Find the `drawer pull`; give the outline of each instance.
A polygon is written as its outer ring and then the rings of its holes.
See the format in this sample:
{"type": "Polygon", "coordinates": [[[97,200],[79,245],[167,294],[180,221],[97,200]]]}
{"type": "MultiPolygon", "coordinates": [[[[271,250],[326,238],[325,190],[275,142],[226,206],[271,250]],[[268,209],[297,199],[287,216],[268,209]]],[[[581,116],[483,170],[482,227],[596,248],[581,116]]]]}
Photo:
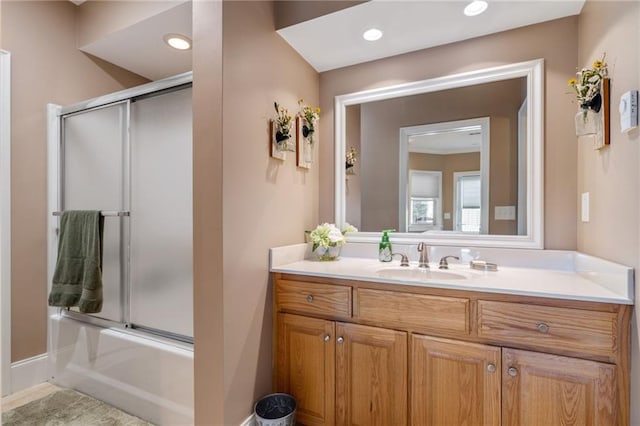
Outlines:
{"type": "Polygon", "coordinates": [[[341,336],[337,338],[337,343],[341,343],[340,344],[344,342],[344,338],[341,336]]]}
{"type": "Polygon", "coordinates": [[[328,334],[324,336],[323,340],[326,342],[328,342],[330,340],[330,336],[328,334]]]}
{"type": "Polygon", "coordinates": [[[309,294],[306,299],[308,301],[306,302],[312,303],[314,299],[313,295],[309,294]]]}
{"type": "Polygon", "coordinates": [[[493,363],[489,363],[487,366],[487,371],[491,373],[495,372],[496,371],[496,367],[493,363]]]}
{"type": "Polygon", "coordinates": [[[539,323],[537,326],[537,328],[539,332],[544,334],[548,333],[549,329],[549,327],[547,324],[543,323],[539,323]]]}
{"type": "Polygon", "coordinates": [[[518,375],[518,370],[514,367],[510,367],[507,372],[509,376],[510,376],[514,377],[518,375]]]}

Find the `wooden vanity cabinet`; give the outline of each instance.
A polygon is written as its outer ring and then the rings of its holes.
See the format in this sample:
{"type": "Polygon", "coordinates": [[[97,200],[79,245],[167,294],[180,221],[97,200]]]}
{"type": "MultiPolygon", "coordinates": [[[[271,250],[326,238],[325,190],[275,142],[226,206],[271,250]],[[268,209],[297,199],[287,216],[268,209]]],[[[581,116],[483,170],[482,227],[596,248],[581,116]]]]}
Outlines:
{"type": "Polygon", "coordinates": [[[407,333],[367,326],[323,320],[293,314],[279,313],[277,317],[277,336],[275,387],[278,391],[292,394],[297,399],[297,418],[299,423],[306,425],[352,424],[357,425],[406,425],[407,408],[407,333]]]}
{"type": "Polygon", "coordinates": [[[631,306],[385,284],[280,274],[274,275],[274,391],[291,393],[298,401],[297,423],[305,425],[392,425],[435,426],[445,425],[498,426],[543,426],[559,424],[606,426],[629,425],[629,330],[631,306]]]}

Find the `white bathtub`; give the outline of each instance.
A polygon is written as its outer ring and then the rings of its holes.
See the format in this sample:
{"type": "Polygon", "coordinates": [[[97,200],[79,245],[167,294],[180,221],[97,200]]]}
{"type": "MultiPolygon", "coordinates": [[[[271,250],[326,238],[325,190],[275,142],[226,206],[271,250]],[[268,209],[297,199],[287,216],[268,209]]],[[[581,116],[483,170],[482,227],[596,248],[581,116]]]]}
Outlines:
{"type": "Polygon", "coordinates": [[[194,423],[193,349],[192,345],[151,337],[131,331],[102,328],[57,315],[50,315],[49,370],[52,382],[85,393],[157,425],[190,425],[194,423]]]}

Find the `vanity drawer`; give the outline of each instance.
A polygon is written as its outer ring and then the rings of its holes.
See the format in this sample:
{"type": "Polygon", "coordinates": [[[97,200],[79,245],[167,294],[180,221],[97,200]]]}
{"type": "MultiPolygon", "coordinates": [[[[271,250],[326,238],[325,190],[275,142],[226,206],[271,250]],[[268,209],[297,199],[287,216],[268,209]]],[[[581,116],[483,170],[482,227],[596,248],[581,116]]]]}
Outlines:
{"type": "Polygon", "coordinates": [[[616,350],[617,317],[615,313],[594,311],[503,302],[485,301],[479,300],[478,305],[478,335],[488,339],[505,341],[548,349],[556,349],[609,357],[614,355],[616,350]]]}
{"type": "Polygon", "coordinates": [[[352,296],[351,291],[351,287],[326,284],[284,280],[277,280],[275,296],[276,298],[276,304],[279,310],[344,317],[351,317],[352,296]]]}
{"type": "Polygon", "coordinates": [[[469,334],[469,299],[464,298],[444,297],[380,290],[357,288],[354,311],[357,318],[393,327],[398,327],[414,331],[431,332],[459,333],[469,334]]]}

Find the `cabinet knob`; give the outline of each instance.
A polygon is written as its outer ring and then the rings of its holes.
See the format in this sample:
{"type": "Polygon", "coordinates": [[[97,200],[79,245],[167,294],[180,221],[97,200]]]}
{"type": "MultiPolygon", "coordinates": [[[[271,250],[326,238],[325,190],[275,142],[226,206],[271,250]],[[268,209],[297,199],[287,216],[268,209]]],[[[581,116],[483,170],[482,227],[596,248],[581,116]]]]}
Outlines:
{"type": "Polygon", "coordinates": [[[510,376],[514,377],[518,375],[518,370],[514,367],[510,367],[507,372],[510,376]]]}
{"type": "Polygon", "coordinates": [[[324,336],[323,340],[326,342],[328,342],[330,340],[330,336],[328,334],[324,336]]]}
{"type": "Polygon", "coordinates": [[[496,367],[493,363],[489,363],[487,366],[487,371],[491,373],[495,372],[496,371],[496,367]]]}
{"type": "Polygon", "coordinates": [[[337,338],[337,343],[342,343],[344,342],[344,338],[341,336],[337,338]]]}
{"type": "Polygon", "coordinates": [[[309,294],[306,299],[309,303],[313,302],[314,298],[313,295],[309,294]]]}
{"type": "Polygon", "coordinates": [[[549,329],[549,327],[547,324],[543,323],[539,323],[537,326],[537,328],[540,333],[544,333],[544,334],[548,333],[549,329]]]}

